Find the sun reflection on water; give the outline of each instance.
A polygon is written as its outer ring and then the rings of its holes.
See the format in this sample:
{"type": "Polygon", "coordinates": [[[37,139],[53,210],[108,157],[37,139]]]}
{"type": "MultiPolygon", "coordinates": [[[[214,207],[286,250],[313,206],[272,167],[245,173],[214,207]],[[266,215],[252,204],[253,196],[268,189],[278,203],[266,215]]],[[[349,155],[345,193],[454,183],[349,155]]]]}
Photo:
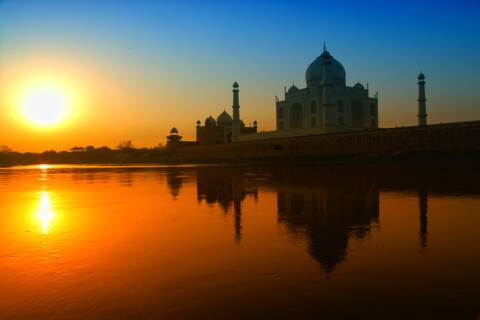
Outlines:
{"type": "Polygon", "coordinates": [[[36,216],[40,226],[40,230],[45,234],[48,234],[52,220],[54,219],[55,215],[51,208],[50,197],[48,191],[41,191],[39,199],[39,207],[36,216]]]}

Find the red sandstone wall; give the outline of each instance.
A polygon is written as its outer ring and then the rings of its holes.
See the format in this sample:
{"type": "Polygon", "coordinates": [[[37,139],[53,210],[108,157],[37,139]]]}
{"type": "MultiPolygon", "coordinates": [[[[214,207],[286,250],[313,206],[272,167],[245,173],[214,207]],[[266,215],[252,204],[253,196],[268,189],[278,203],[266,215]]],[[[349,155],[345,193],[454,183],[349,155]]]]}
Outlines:
{"type": "Polygon", "coordinates": [[[242,142],[231,144],[211,145],[180,148],[175,151],[175,157],[194,160],[237,160],[253,158],[282,157],[315,157],[362,154],[392,154],[417,151],[446,151],[476,149],[480,149],[480,121],[433,125],[422,127],[411,127],[384,129],[377,129],[368,131],[330,134],[289,138],[285,138],[256,141],[242,142]]]}

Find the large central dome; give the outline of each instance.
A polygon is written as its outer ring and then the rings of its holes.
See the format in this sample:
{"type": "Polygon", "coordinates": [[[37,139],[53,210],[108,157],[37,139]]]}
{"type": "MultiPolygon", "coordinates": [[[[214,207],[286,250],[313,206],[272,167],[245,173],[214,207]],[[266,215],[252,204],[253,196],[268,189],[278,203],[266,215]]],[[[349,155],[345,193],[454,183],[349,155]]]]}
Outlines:
{"type": "Polygon", "coordinates": [[[323,79],[325,68],[325,74],[327,78],[331,82],[336,85],[341,85],[345,86],[346,80],[346,74],[344,69],[340,62],[339,62],[330,55],[328,51],[325,51],[311,63],[307,69],[305,77],[306,77],[307,87],[320,85],[323,79]]]}

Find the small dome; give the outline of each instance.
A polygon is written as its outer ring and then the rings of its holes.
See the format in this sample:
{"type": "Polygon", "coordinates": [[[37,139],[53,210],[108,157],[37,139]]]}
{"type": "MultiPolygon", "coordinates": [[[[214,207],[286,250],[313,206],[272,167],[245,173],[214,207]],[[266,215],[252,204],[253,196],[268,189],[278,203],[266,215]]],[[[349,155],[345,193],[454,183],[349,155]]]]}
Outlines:
{"type": "Polygon", "coordinates": [[[218,124],[222,123],[223,124],[227,124],[231,123],[233,119],[232,118],[225,110],[217,117],[217,122],[218,124]]]}
{"type": "Polygon", "coordinates": [[[420,73],[418,77],[418,80],[424,80],[425,79],[425,75],[422,73],[420,73]]]}
{"type": "Polygon", "coordinates": [[[253,125],[256,126],[258,125],[256,124],[258,124],[256,120],[254,120],[253,125]]]}
{"type": "Polygon", "coordinates": [[[239,88],[239,84],[235,81],[233,84],[233,88],[239,88]]]}
{"type": "Polygon", "coordinates": [[[170,130],[170,134],[178,134],[178,130],[174,127],[170,130]]]}
{"type": "Polygon", "coordinates": [[[201,124],[200,120],[197,120],[196,125],[198,126],[202,125],[201,124]]]}
{"type": "Polygon", "coordinates": [[[216,122],[214,118],[210,116],[205,120],[205,126],[215,126],[216,124],[216,122]]]}
{"type": "Polygon", "coordinates": [[[307,86],[311,86],[320,85],[323,79],[325,68],[325,73],[328,79],[333,82],[333,84],[345,86],[346,79],[346,75],[344,67],[336,59],[331,56],[329,52],[325,50],[324,52],[311,63],[307,69],[305,77],[306,78],[307,86]]]}
{"type": "Polygon", "coordinates": [[[360,90],[365,90],[364,86],[360,83],[358,81],[354,86],[353,88],[360,90]]]}
{"type": "Polygon", "coordinates": [[[299,89],[294,85],[293,85],[288,89],[287,93],[289,94],[297,92],[299,89]]]}

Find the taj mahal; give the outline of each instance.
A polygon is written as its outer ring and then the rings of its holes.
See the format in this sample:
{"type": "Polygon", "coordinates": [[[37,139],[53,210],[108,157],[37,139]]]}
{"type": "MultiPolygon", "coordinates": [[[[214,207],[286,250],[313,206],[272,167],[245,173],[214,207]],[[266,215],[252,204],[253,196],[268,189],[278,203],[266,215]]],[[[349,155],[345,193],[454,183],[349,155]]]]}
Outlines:
{"type": "Polygon", "coordinates": [[[286,132],[304,133],[312,130],[326,132],[332,132],[363,129],[368,128],[378,128],[378,97],[371,98],[367,89],[362,84],[357,83],[352,87],[346,86],[346,73],[344,67],[324,48],[324,52],[310,64],[305,73],[306,87],[301,89],[293,85],[286,91],[284,101],[276,101],[276,109],[277,131],[286,132]]]}
{"type": "MultiPolygon", "coordinates": [[[[240,85],[235,81],[232,91],[233,95],[232,116],[224,109],[216,119],[210,116],[202,123],[199,119],[196,123],[196,141],[182,141],[177,129],[173,127],[167,139],[167,146],[181,146],[223,144],[228,144],[237,142],[262,140],[276,138],[284,138],[340,132],[373,130],[378,128],[378,92],[372,97],[369,92],[369,87],[357,82],[352,86],[347,86],[345,68],[328,52],[324,44],[323,52],[307,68],[305,74],[306,87],[300,89],[294,85],[284,91],[283,99],[275,98],[276,130],[257,132],[258,123],[254,120],[252,126],[246,126],[240,115],[240,85]]],[[[418,78],[419,90],[419,125],[426,125],[426,117],[424,81],[424,75],[420,74],[418,78]]]]}

